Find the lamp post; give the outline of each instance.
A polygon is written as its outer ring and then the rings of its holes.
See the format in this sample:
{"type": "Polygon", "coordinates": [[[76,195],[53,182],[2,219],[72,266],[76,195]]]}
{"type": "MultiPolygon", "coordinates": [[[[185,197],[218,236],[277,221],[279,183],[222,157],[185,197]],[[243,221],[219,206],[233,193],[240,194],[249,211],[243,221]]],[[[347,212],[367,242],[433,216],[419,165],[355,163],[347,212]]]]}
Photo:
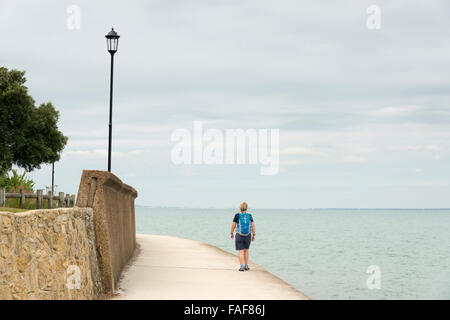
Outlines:
{"type": "Polygon", "coordinates": [[[108,157],[108,172],[111,172],[111,160],[112,138],[112,115],[113,93],[113,75],[114,59],[114,55],[117,51],[118,47],[118,42],[120,37],[116,31],[115,32],[113,27],[110,32],[105,36],[107,40],[107,49],[111,56],[111,63],[110,86],[110,101],[109,124],[109,134],[108,157]]]}
{"type": "Polygon", "coordinates": [[[54,167],[54,162],[52,162],[52,188],[51,192],[52,190],[52,196],[54,193],[54,172],[55,174],[54,167]]]}

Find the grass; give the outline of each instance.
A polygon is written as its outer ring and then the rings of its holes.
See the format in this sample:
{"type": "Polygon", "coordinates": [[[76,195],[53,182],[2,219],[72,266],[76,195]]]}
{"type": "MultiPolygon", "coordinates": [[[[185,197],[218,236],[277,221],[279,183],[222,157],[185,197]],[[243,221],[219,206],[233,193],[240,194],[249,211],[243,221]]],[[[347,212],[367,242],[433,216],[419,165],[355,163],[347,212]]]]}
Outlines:
{"type": "Polygon", "coordinates": [[[22,209],[6,207],[0,207],[0,212],[13,212],[11,213],[24,212],[29,210],[26,209],[22,209]]]}
{"type": "MultiPolygon", "coordinates": [[[[20,209],[18,210],[25,211],[30,210],[34,210],[37,208],[36,199],[26,199],[25,202],[25,209],[20,209]]],[[[7,199],[6,202],[6,207],[11,209],[16,208],[20,208],[20,199],[7,199]]],[[[42,209],[47,209],[47,200],[44,200],[42,204],[42,209]]],[[[56,206],[55,199],[54,201],[54,206],[56,206]]]]}

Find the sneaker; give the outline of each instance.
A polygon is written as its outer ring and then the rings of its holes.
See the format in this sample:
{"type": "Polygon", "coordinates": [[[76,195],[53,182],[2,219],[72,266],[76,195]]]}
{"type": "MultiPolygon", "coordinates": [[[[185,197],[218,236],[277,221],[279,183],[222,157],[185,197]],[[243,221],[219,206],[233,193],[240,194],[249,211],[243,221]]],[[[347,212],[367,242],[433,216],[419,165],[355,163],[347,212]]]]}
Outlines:
{"type": "Polygon", "coordinates": [[[244,271],[246,269],[244,267],[240,267],[239,270],[240,271],[244,271]]]}
{"type": "Polygon", "coordinates": [[[246,270],[250,270],[249,266],[247,265],[243,268],[246,270]]]}

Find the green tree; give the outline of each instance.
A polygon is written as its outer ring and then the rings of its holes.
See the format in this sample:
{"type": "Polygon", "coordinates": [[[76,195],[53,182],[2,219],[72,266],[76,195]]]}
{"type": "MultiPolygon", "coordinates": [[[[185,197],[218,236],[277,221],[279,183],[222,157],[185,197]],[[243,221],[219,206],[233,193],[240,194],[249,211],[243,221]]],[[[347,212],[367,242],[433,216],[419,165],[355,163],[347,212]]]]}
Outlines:
{"type": "Polygon", "coordinates": [[[40,168],[40,164],[56,162],[60,159],[60,154],[67,142],[67,138],[58,130],[57,124],[59,117],[59,113],[50,102],[41,105],[36,108],[34,99],[28,94],[28,88],[24,85],[26,81],[24,71],[9,70],[0,66],[0,175],[11,169],[13,165],[23,168],[27,171],[31,171],[36,168],[40,168]]]}

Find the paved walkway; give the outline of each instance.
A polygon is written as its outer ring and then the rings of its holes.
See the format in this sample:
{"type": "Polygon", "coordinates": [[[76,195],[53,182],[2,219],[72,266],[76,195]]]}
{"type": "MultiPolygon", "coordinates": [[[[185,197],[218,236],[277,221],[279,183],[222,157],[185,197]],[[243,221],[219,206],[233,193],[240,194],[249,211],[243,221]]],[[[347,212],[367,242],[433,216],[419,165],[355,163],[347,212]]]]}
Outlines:
{"type": "Polygon", "coordinates": [[[179,300],[186,299],[193,300],[206,299],[210,300],[223,299],[229,300],[292,299],[307,299],[309,298],[282,280],[271,274],[260,266],[253,263],[249,263],[250,271],[240,272],[237,257],[218,248],[202,242],[169,236],[151,235],[141,235],[137,234],[137,241],[140,245],[140,253],[136,260],[125,270],[118,294],[112,299],[144,299],[179,300]]]}

